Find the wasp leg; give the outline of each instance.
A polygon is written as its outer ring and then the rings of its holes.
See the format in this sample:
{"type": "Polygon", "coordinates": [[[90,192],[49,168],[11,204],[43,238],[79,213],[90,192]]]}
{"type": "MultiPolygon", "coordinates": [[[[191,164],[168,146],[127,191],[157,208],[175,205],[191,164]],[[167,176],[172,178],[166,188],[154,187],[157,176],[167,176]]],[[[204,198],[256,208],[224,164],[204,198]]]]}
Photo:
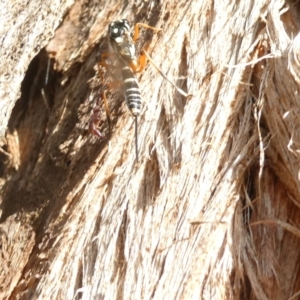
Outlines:
{"type": "MultiPolygon", "coordinates": [[[[149,48],[150,44],[150,42],[148,42],[143,48],[140,53],[140,57],[139,55],[137,66],[133,65],[129,66],[133,69],[134,73],[140,73],[145,69],[147,61],[147,58],[149,61],[148,55],[146,54],[149,48]]],[[[152,59],[150,62],[152,63],[152,59]]]]}
{"type": "Polygon", "coordinates": [[[138,38],[139,34],[139,27],[142,27],[146,29],[150,29],[154,31],[162,31],[162,29],[160,28],[152,27],[146,24],[142,23],[136,23],[134,27],[134,34],[133,39],[134,43],[138,38]]]}
{"type": "Polygon", "coordinates": [[[137,61],[137,63],[134,63],[130,64],[130,68],[132,69],[134,73],[141,73],[145,68],[147,62],[147,58],[143,51],[145,49],[143,48],[137,61]]]}
{"type": "MultiPolygon", "coordinates": [[[[150,45],[150,43],[147,43],[146,46],[144,46],[141,52],[138,60],[138,64],[137,66],[133,65],[129,66],[134,70],[135,73],[139,73],[143,71],[144,70],[146,65],[147,59],[146,54],[145,56],[144,51],[147,51],[150,45]]],[[[136,23],[134,27],[134,34],[133,39],[134,43],[138,38],[139,34],[139,27],[142,27],[146,29],[150,29],[154,31],[158,32],[162,30],[161,28],[152,27],[146,24],[142,23],[136,23]]]]}

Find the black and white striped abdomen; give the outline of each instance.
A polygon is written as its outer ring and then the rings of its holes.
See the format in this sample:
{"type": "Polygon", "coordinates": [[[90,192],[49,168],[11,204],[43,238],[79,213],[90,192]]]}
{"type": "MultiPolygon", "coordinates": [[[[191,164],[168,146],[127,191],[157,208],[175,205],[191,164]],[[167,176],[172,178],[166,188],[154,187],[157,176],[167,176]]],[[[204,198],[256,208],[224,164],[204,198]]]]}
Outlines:
{"type": "Polygon", "coordinates": [[[141,95],[137,81],[131,68],[125,65],[122,69],[123,84],[124,88],[126,101],[130,111],[131,111],[132,115],[135,116],[140,115],[141,109],[141,95]]]}

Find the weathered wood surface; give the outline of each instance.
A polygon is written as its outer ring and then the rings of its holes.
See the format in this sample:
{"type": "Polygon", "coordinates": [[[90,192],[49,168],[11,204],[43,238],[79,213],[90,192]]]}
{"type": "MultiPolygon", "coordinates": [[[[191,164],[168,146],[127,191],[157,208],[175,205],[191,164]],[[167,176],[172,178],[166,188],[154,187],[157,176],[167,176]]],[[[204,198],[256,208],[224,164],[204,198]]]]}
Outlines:
{"type": "Polygon", "coordinates": [[[26,71],[30,62],[40,51],[44,47],[48,44],[49,40],[53,37],[55,30],[60,23],[64,13],[73,4],[73,0],[55,1],[48,0],[44,1],[18,1],[1,1],[0,6],[1,15],[0,24],[1,47],[0,51],[1,62],[0,75],[0,138],[3,138],[11,112],[17,98],[20,97],[20,88],[26,71]]]}
{"type": "MultiPolygon", "coordinates": [[[[22,87],[21,97],[12,113],[6,135],[8,158],[2,154],[2,224],[0,229],[3,272],[11,281],[1,279],[1,293],[5,299],[82,299],[289,299],[300,290],[299,271],[299,210],[300,196],[299,173],[299,59],[299,5],[282,1],[256,1],[252,3],[236,1],[140,2],[121,4],[114,0],[109,3],[94,1],[78,1],[67,12],[54,38],[30,65],[22,87]],[[87,134],[88,122],[101,88],[101,80],[94,71],[101,54],[107,51],[107,28],[110,22],[125,17],[134,23],[143,22],[163,29],[162,33],[155,34],[142,31],[140,44],[151,41],[149,53],[158,66],[180,87],[194,96],[190,99],[181,96],[150,64],[138,78],[144,102],[139,124],[140,161],[135,163],[133,120],[126,106],[122,92],[117,89],[108,94],[112,120],[112,135],[108,138],[108,124],[104,121],[100,128],[107,138],[100,140],[87,134]],[[48,83],[44,84],[49,54],[52,60],[48,83]],[[7,227],[26,232],[27,239],[21,239],[19,233],[9,233],[7,227]],[[19,261],[19,271],[14,267],[19,261]]],[[[18,77],[8,88],[14,89],[9,106],[17,99],[21,78],[34,55],[33,50],[46,44],[34,42],[28,37],[35,47],[23,46],[30,55],[18,77]]],[[[52,23],[50,33],[61,19],[58,15],[52,23]]]]}

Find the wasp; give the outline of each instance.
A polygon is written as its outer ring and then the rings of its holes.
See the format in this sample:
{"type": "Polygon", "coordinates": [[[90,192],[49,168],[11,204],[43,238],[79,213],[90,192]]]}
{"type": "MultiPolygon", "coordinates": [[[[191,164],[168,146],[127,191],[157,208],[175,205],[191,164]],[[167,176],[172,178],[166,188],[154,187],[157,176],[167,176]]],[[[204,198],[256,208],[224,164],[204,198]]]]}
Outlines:
{"type": "MultiPolygon", "coordinates": [[[[109,43],[121,69],[122,79],[122,85],[124,89],[125,99],[128,107],[134,119],[135,133],[135,143],[136,161],[138,161],[138,135],[137,131],[138,123],[138,117],[141,112],[141,107],[142,99],[137,79],[136,79],[135,74],[143,71],[146,65],[147,58],[151,62],[161,75],[166,79],[182,94],[187,97],[188,95],[169,80],[163,72],[155,64],[146,51],[147,47],[144,47],[138,55],[135,43],[139,36],[139,28],[141,27],[155,31],[161,31],[161,29],[153,27],[143,23],[135,23],[133,32],[127,19],[121,19],[121,20],[110,23],[108,29],[109,43]]],[[[102,54],[102,60],[99,65],[106,67],[108,67],[104,59],[108,54],[102,54]]],[[[103,96],[106,109],[107,107],[106,98],[105,93],[103,96]]]]}
{"type": "Polygon", "coordinates": [[[141,112],[141,95],[138,83],[134,73],[142,72],[146,64],[146,55],[143,53],[138,57],[135,43],[139,35],[139,27],[143,27],[155,31],[160,31],[161,29],[152,27],[143,23],[139,23],[135,24],[133,34],[128,20],[123,19],[118,21],[113,22],[109,25],[108,32],[110,45],[121,65],[123,86],[124,87],[125,99],[128,107],[135,121],[135,141],[136,161],[138,161],[138,148],[137,119],[141,112]]]}

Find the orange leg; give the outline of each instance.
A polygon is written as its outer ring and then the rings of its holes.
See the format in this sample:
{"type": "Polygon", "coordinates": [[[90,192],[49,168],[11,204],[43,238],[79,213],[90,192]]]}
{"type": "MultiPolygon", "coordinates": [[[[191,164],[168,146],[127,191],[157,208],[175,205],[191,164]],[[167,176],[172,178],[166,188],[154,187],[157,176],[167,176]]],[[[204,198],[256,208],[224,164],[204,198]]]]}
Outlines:
{"type": "MultiPolygon", "coordinates": [[[[141,52],[139,57],[137,67],[136,65],[132,65],[130,66],[134,71],[135,73],[139,73],[143,71],[145,68],[147,60],[147,58],[144,52],[145,51],[147,51],[150,45],[150,43],[147,43],[146,46],[144,46],[141,52]]],[[[139,27],[142,27],[146,29],[150,29],[157,32],[163,30],[160,28],[155,28],[143,23],[136,23],[134,27],[134,34],[133,39],[134,43],[138,38],[139,34],[139,27]]]]}
{"type": "Polygon", "coordinates": [[[141,52],[137,62],[130,64],[130,68],[135,72],[133,73],[138,73],[142,72],[145,68],[147,60],[147,58],[143,51],[144,49],[143,47],[143,50],[141,52]]]}
{"type": "Polygon", "coordinates": [[[146,29],[150,29],[154,31],[161,31],[162,29],[160,28],[152,27],[146,24],[142,23],[136,23],[134,27],[134,34],[133,39],[134,43],[138,38],[139,34],[139,27],[142,27],[146,29]]]}

